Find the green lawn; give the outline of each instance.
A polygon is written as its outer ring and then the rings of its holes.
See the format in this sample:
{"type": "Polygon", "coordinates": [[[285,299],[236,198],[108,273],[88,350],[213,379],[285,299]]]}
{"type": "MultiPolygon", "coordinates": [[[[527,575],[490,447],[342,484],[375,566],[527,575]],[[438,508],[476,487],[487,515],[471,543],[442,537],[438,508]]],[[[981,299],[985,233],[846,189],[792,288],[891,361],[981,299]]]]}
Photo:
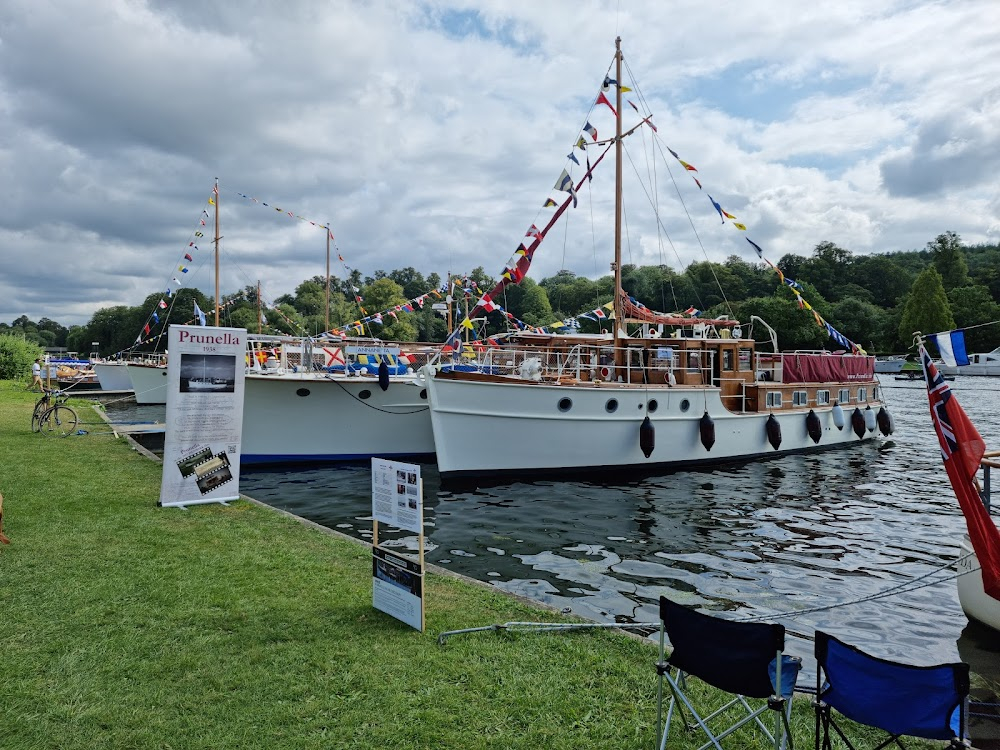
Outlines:
{"type": "MultiPolygon", "coordinates": [[[[99,748],[653,748],[655,737],[655,651],[650,644],[607,631],[536,635],[490,633],[456,636],[440,647],[435,638],[442,631],[516,620],[554,619],[552,614],[490,589],[443,575],[430,575],[427,584],[427,632],[422,634],[371,608],[371,552],[361,544],[300,523],[280,513],[249,502],[164,509],[156,507],[161,467],[109,434],[87,404],[76,404],[90,434],[59,439],[29,432],[34,396],[12,382],[0,382],[0,482],[10,546],[0,546],[0,749],[99,748]]],[[[812,721],[807,701],[796,712],[796,745],[812,745],[812,721]]]]}

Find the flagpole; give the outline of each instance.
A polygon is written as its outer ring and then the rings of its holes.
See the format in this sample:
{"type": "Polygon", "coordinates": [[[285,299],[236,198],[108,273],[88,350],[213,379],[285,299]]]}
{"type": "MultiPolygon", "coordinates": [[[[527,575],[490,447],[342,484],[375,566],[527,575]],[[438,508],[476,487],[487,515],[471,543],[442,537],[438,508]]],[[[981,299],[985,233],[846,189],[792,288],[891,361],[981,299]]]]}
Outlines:
{"type": "Polygon", "coordinates": [[[621,49],[621,37],[616,37],[616,80],[618,84],[616,88],[616,139],[615,143],[616,161],[615,195],[614,272],[615,293],[614,300],[614,311],[615,319],[613,327],[613,342],[616,365],[623,365],[622,354],[619,349],[619,326],[624,325],[622,305],[621,256],[621,249],[622,181],[622,97],[621,84],[622,80],[621,67],[622,58],[621,49]]]}
{"type": "Polygon", "coordinates": [[[260,280],[258,280],[257,291],[258,313],[258,335],[262,334],[262,314],[261,301],[260,284],[260,280]]]}
{"type": "Polygon", "coordinates": [[[215,178],[214,196],[215,210],[215,236],[214,240],[215,250],[215,325],[217,328],[220,323],[219,309],[220,307],[220,289],[219,284],[220,262],[219,256],[220,244],[220,228],[219,205],[220,199],[218,185],[218,178],[215,178]]]}
{"type": "Polygon", "coordinates": [[[331,233],[329,223],[329,221],[326,226],[327,231],[326,248],[326,302],[325,331],[330,331],[330,237],[331,233]]]}

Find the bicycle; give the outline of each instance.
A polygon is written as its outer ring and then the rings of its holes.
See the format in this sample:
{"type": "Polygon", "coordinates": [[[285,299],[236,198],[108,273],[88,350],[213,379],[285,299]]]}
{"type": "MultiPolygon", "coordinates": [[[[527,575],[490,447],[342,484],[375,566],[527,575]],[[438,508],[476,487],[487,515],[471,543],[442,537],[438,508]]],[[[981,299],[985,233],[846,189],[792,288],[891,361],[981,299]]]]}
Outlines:
{"type": "Polygon", "coordinates": [[[76,432],[79,421],[78,416],[74,409],[66,404],[68,397],[63,391],[45,389],[42,396],[35,405],[31,424],[33,432],[40,432],[47,436],[65,437],[76,432]]]}

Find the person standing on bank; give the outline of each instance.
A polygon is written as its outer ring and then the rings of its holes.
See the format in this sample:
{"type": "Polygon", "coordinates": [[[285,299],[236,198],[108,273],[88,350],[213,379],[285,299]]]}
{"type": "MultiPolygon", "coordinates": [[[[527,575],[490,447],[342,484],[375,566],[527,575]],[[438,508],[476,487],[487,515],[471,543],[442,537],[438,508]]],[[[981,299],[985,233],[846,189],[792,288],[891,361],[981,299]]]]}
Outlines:
{"type": "Polygon", "coordinates": [[[35,390],[36,386],[40,392],[44,389],[43,383],[41,379],[41,359],[36,359],[32,366],[32,381],[27,390],[35,390]]]}

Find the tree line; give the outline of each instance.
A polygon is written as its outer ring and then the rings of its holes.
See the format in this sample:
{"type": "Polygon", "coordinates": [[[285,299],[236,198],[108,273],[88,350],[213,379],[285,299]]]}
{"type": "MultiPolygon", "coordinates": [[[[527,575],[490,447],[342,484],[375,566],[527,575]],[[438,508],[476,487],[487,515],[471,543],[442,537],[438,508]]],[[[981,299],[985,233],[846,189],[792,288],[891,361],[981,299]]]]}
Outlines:
{"type": "MultiPolygon", "coordinates": [[[[845,336],[871,353],[903,353],[911,348],[913,331],[929,333],[1000,321],[1000,245],[963,246],[959,235],[949,231],[937,237],[922,250],[856,255],[827,241],[817,245],[809,257],[788,253],[776,264],[784,276],[800,284],[800,294],[814,310],[845,336]]],[[[669,312],[697,308],[703,317],[729,316],[745,322],[757,314],[777,331],[783,349],[839,349],[769,266],[730,256],[724,263],[696,262],[680,273],[663,266],[623,266],[622,287],[639,302],[655,310],[669,312]]],[[[0,334],[19,336],[42,346],[63,346],[83,354],[96,349],[103,357],[135,348],[139,351],[166,348],[161,324],[152,325],[149,335],[142,333],[153,311],[175,323],[194,323],[194,303],[211,316],[215,301],[197,289],[181,289],[171,298],[169,310],[157,309],[161,294],[153,293],[140,305],[100,308],[86,325],[65,327],[45,317],[36,323],[23,316],[8,325],[0,322],[0,334]]],[[[317,335],[327,329],[326,278],[316,275],[267,305],[259,299],[256,287],[250,286],[222,298],[220,324],[267,334],[317,335]]],[[[522,322],[538,327],[576,316],[612,301],[613,275],[590,280],[565,269],[538,282],[527,277],[518,286],[508,285],[497,303],[522,322]]],[[[384,312],[442,286],[442,277],[408,267],[364,277],[356,270],[347,278],[330,277],[330,328],[342,328],[367,315],[384,312]]],[[[436,342],[446,339],[448,322],[430,303],[445,301],[435,297],[412,312],[383,317],[383,326],[372,325],[363,333],[388,340],[436,342]]],[[[454,280],[453,314],[459,322],[483,292],[492,289],[496,282],[480,267],[454,280]]],[[[988,351],[1000,344],[1000,326],[983,325],[966,332],[968,350],[988,351]]],[[[512,323],[495,311],[485,319],[487,334],[505,332],[512,323]]],[[[598,332],[601,322],[580,318],[581,331],[598,332]]]]}

